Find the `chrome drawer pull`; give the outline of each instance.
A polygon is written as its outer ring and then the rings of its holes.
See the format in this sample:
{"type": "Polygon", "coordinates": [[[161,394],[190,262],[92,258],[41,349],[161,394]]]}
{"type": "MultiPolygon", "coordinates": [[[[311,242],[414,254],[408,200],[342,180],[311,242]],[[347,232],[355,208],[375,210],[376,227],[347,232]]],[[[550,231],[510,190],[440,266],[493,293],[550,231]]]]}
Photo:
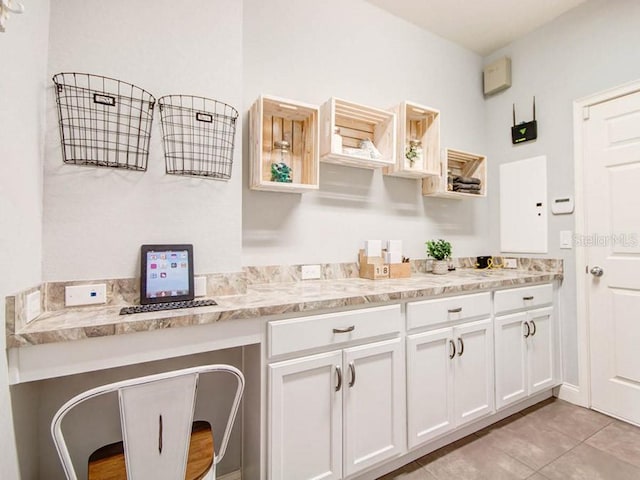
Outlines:
{"type": "Polygon", "coordinates": [[[448,312],[451,313],[460,313],[462,311],[462,307],[457,307],[459,308],[449,309],[448,312]]]}
{"type": "Polygon", "coordinates": [[[333,328],[333,333],[336,334],[343,333],[347,333],[351,332],[355,330],[355,326],[353,325],[346,328],[333,328]]]}
{"type": "Polygon", "coordinates": [[[455,357],[456,353],[456,347],[454,342],[452,341],[454,340],[449,340],[450,348],[451,346],[452,351],[449,356],[450,359],[452,359],[455,357]]]}
{"type": "Polygon", "coordinates": [[[349,386],[350,388],[354,386],[355,384],[356,378],[356,374],[354,362],[350,362],[349,365],[349,367],[351,375],[351,381],[349,382],[349,386]]]}
{"type": "Polygon", "coordinates": [[[463,341],[461,337],[458,338],[459,346],[458,356],[462,356],[464,352],[464,345],[463,341]]]}
{"type": "Polygon", "coordinates": [[[522,298],[524,299],[522,300],[526,301],[533,300],[534,298],[534,296],[526,296],[522,298]]]}
{"type": "Polygon", "coordinates": [[[531,336],[534,336],[536,334],[537,330],[537,328],[534,321],[532,319],[530,322],[533,328],[533,330],[531,334],[531,336]]]}
{"type": "Polygon", "coordinates": [[[530,336],[531,332],[531,328],[528,322],[524,322],[525,327],[526,325],[527,330],[526,335],[525,333],[524,337],[527,338],[530,336]]]}
{"type": "Polygon", "coordinates": [[[335,390],[336,392],[340,390],[342,386],[342,376],[341,367],[338,365],[336,365],[337,380],[337,384],[335,388],[335,390]]]}

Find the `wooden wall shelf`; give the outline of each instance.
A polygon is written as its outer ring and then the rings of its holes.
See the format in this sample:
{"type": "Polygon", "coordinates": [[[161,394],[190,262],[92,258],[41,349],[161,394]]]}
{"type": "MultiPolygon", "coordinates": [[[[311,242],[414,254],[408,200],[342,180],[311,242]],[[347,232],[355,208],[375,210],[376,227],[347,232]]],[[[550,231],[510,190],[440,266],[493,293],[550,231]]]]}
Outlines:
{"type": "Polygon", "coordinates": [[[249,128],[250,148],[250,188],[254,190],[300,193],[319,189],[319,110],[318,106],[261,94],[250,110],[249,128]],[[271,168],[272,162],[271,155],[275,141],[287,140],[291,146],[291,160],[292,182],[282,182],[272,181],[271,168]]]}
{"type": "Polygon", "coordinates": [[[423,106],[413,102],[405,101],[398,105],[393,110],[396,115],[398,124],[398,137],[395,164],[384,169],[386,175],[408,178],[420,178],[440,175],[440,112],[432,108],[423,106]],[[412,162],[406,156],[411,140],[416,140],[421,143],[422,153],[422,158],[412,162]]]}
{"type": "Polygon", "coordinates": [[[422,187],[423,195],[445,198],[471,198],[486,197],[487,189],[487,179],[486,156],[471,153],[448,148],[443,151],[441,158],[440,171],[438,176],[432,176],[423,178],[422,187]],[[453,191],[447,190],[447,181],[448,171],[455,176],[473,177],[480,180],[480,189],[478,194],[453,191]]]}
{"type": "Polygon", "coordinates": [[[321,161],[354,167],[371,169],[395,165],[396,147],[396,130],[395,113],[361,105],[332,97],[321,107],[322,121],[321,140],[320,147],[321,161]],[[380,158],[375,158],[355,151],[359,149],[361,141],[370,139],[380,153],[380,158]],[[339,131],[340,140],[333,135],[337,127],[339,131]]]}

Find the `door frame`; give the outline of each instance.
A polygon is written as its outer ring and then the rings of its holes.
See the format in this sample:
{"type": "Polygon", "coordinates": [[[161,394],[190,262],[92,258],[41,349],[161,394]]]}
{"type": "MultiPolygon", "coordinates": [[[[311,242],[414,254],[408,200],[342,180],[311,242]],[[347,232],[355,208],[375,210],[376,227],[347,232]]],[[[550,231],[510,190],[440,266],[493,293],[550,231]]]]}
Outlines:
{"type": "MultiPolygon", "coordinates": [[[[574,245],[575,254],[577,337],[578,369],[579,369],[578,386],[565,383],[561,388],[559,397],[585,407],[591,407],[591,378],[590,355],[590,329],[588,299],[588,289],[587,276],[584,271],[586,263],[586,246],[574,245]]],[[[584,206],[585,193],[584,184],[583,126],[584,109],[640,91],[640,80],[637,80],[578,99],[573,102],[574,178],[575,213],[574,218],[574,234],[584,234],[586,212],[584,206]]]]}

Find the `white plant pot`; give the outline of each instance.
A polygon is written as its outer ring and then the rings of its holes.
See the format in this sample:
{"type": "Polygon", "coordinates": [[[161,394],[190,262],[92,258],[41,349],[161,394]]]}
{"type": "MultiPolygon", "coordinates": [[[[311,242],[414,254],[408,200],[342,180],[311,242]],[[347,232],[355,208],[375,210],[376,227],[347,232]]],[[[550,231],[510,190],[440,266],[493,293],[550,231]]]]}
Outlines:
{"type": "Polygon", "coordinates": [[[432,265],[432,273],[435,274],[444,274],[448,273],[448,261],[446,260],[433,260],[432,265]]]}

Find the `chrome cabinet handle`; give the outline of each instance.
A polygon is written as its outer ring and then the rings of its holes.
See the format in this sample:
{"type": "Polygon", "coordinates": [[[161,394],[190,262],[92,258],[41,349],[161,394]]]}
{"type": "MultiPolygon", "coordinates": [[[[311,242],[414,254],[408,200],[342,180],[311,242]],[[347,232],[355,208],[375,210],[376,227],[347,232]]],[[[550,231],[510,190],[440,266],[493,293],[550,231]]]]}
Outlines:
{"type": "Polygon", "coordinates": [[[335,388],[335,390],[336,392],[340,390],[342,386],[342,374],[341,367],[338,365],[336,365],[337,380],[337,384],[335,388]]]}
{"type": "Polygon", "coordinates": [[[533,328],[533,330],[531,334],[531,336],[534,336],[536,334],[537,330],[537,328],[534,321],[532,320],[531,319],[530,323],[533,328]]]}
{"type": "Polygon", "coordinates": [[[334,334],[347,333],[351,332],[355,330],[355,326],[353,325],[346,328],[333,328],[333,332],[334,334]]]}
{"type": "Polygon", "coordinates": [[[603,275],[604,271],[601,267],[597,266],[594,266],[590,271],[591,274],[596,277],[600,277],[603,275]]]}
{"type": "Polygon", "coordinates": [[[528,322],[524,322],[525,327],[526,325],[527,330],[526,335],[525,333],[524,337],[527,338],[530,336],[531,332],[531,328],[528,322]]]}
{"type": "Polygon", "coordinates": [[[524,301],[529,301],[534,299],[534,296],[526,296],[524,297],[523,298],[524,301]]]}
{"type": "Polygon", "coordinates": [[[460,313],[462,311],[462,307],[458,307],[458,308],[449,309],[448,312],[451,313],[460,313]]]}
{"type": "Polygon", "coordinates": [[[452,351],[449,356],[450,359],[452,359],[455,357],[456,353],[456,347],[454,342],[450,338],[449,343],[452,350],[452,351]]]}
{"type": "Polygon", "coordinates": [[[458,338],[459,345],[458,356],[462,356],[464,352],[464,345],[463,341],[461,337],[458,338]]]}
{"type": "Polygon", "coordinates": [[[351,381],[349,382],[349,386],[350,388],[354,386],[356,379],[356,374],[354,362],[350,362],[349,365],[350,372],[351,376],[351,381]]]}

